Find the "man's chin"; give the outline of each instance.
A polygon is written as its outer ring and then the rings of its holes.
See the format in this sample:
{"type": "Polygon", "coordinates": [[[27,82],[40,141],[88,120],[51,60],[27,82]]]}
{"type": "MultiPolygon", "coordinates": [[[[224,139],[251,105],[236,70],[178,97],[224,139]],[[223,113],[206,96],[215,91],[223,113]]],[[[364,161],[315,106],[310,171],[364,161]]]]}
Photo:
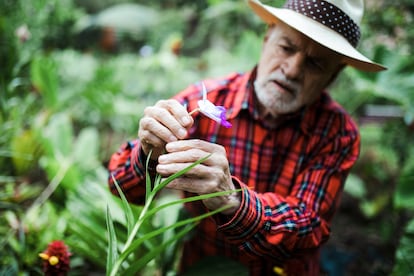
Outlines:
{"type": "Polygon", "coordinates": [[[282,103],[278,103],[271,106],[269,105],[266,106],[266,110],[268,114],[272,116],[277,117],[288,114],[293,113],[297,110],[295,107],[290,104],[282,103]]]}

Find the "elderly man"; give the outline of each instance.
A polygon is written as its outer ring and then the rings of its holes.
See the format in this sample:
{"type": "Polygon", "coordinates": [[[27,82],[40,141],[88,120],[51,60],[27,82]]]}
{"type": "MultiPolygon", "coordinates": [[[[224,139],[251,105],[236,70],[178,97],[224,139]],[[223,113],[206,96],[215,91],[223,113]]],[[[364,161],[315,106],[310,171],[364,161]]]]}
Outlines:
{"type": "MultiPolygon", "coordinates": [[[[319,248],[330,236],[330,224],[338,206],[346,177],[359,156],[360,137],[357,126],[343,108],[331,98],[325,90],[346,65],[367,71],[379,71],[386,68],[371,61],[355,49],[360,37],[359,23],[363,12],[363,0],[341,0],[331,1],[309,0],[288,0],[283,8],[270,7],[255,0],[248,0],[249,5],[269,26],[265,35],[260,61],[251,71],[243,74],[235,73],[219,79],[210,79],[190,86],[172,99],[159,101],[153,106],[146,108],[139,125],[138,138],[125,144],[113,155],[109,165],[110,174],[114,176],[131,202],[141,203],[145,193],[145,162],[152,149],[150,169],[166,178],[211,153],[208,159],[168,185],[169,188],[183,191],[185,195],[237,190],[241,191],[191,204],[185,207],[194,215],[229,205],[225,211],[201,222],[197,227],[195,235],[185,244],[182,259],[182,270],[208,256],[227,256],[247,267],[251,275],[270,275],[281,271],[288,275],[319,275],[319,248]],[[202,113],[188,113],[199,107],[204,85],[207,91],[207,100],[217,106],[223,106],[227,111],[224,121],[233,125],[227,129],[202,113]]],[[[111,175],[109,182],[111,190],[116,194],[111,175]]]]}

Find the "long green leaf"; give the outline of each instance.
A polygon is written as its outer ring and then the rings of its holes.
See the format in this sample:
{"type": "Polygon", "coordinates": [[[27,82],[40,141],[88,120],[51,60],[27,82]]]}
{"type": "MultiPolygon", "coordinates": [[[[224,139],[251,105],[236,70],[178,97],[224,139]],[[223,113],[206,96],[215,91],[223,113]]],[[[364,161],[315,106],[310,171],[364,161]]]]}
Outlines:
{"type": "Polygon", "coordinates": [[[118,184],[114,176],[112,175],[111,175],[114,184],[120,196],[122,203],[122,207],[124,211],[127,225],[127,231],[128,235],[130,235],[134,225],[134,217],[131,206],[130,205],[124,194],[118,184]]]}
{"type": "Polygon", "coordinates": [[[127,269],[122,274],[126,276],[131,275],[136,275],[136,273],[143,269],[145,265],[153,259],[158,255],[170,245],[183,237],[190,231],[194,228],[196,224],[190,224],[185,227],[177,233],[174,237],[170,238],[167,242],[163,243],[152,250],[143,256],[141,257],[136,261],[127,269]]]}
{"type": "MultiPolygon", "coordinates": [[[[179,204],[191,202],[202,200],[210,198],[225,195],[233,192],[235,191],[221,191],[223,192],[218,192],[209,194],[201,195],[185,198],[167,203],[157,207],[154,207],[153,209],[143,212],[144,214],[143,216],[139,218],[137,222],[135,228],[138,224],[140,226],[144,221],[146,219],[160,210],[176,204],[179,204]]],[[[221,208],[217,210],[221,210],[219,212],[228,208],[230,206],[224,206],[221,208]]],[[[236,190],[236,192],[240,191],[242,190],[236,190]]],[[[127,249],[123,252],[129,251],[127,249]]],[[[129,244],[125,247],[128,248],[129,244]]],[[[133,251],[131,251],[127,254],[129,254],[133,251]]],[[[134,246],[133,250],[136,248],[134,246]]],[[[135,242],[131,242],[131,244],[133,243],[135,242]]]]}
{"type": "MultiPolygon", "coordinates": [[[[170,182],[184,174],[190,170],[195,166],[201,163],[207,159],[210,155],[205,157],[192,164],[186,168],[172,175],[162,182],[160,177],[156,177],[153,190],[151,190],[151,181],[150,177],[148,173],[149,158],[147,158],[146,165],[146,201],[137,221],[136,222],[121,252],[121,254],[117,260],[113,265],[109,275],[113,276],[116,275],[121,266],[123,262],[128,256],[132,251],[129,249],[134,242],[134,238],[135,238],[139,230],[145,219],[143,218],[149,218],[146,215],[158,191],[159,191],[170,183],[170,182]],[[152,192],[147,192],[150,190],[152,192]],[[129,252],[126,254],[124,253],[129,252]]],[[[216,212],[217,210],[213,211],[216,212]]],[[[227,206],[224,207],[227,208],[227,206]]]]}
{"type": "Polygon", "coordinates": [[[65,239],[65,242],[73,252],[76,252],[77,257],[83,257],[89,261],[90,262],[98,266],[99,267],[105,267],[107,263],[105,259],[105,258],[102,257],[102,252],[105,252],[106,248],[106,244],[102,251],[94,249],[91,249],[90,244],[81,240],[76,239],[82,235],[82,233],[77,233],[76,232],[77,236],[76,238],[69,239],[65,239]]]}
{"type": "Polygon", "coordinates": [[[146,185],[145,202],[147,202],[150,196],[152,190],[151,183],[151,177],[148,170],[149,166],[150,159],[152,154],[152,150],[151,149],[147,157],[146,164],[146,185]]]}
{"type": "Polygon", "coordinates": [[[167,178],[154,186],[154,188],[153,192],[156,193],[160,190],[167,186],[170,182],[181,176],[186,173],[190,170],[196,166],[200,164],[210,157],[211,154],[210,154],[205,157],[198,160],[184,169],[172,175],[167,178]]]}
{"type": "Polygon", "coordinates": [[[92,224],[86,224],[80,220],[76,220],[69,225],[69,230],[71,234],[76,234],[78,241],[83,241],[89,245],[90,249],[93,248],[96,250],[101,250],[105,251],[107,247],[107,240],[104,233],[105,229],[99,225],[94,223],[92,224]],[[90,225],[96,225],[96,227],[92,226],[90,225]],[[100,234],[99,231],[103,231],[100,234]]]}
{"type": "MultiPolygon", "coordinates": [[[[185,198],[178,200],[172,201],[159,206],[153,208],[147,212],[143,219],[144,220],[154,214],[161,210],[170,206],[178,204],[182,204],[192,202],[206,199],[214,197],[227,195],[232,193],[235,192],[239,192],[242,190],[240,189],[236,190],[231,190],[201,195],[194,196],[185,198]]],[[[228,208],[228,207],[229,206],[225,207],[228,208]]]]}
{"type": "Polygon", "coordinates": [[[131,244],[133,239],[136,235],[143,222],[142,217],[144,217],[151,205],[153,200],[155,197],[158,191],[164,187],[174,179],[180,176],[195,166],[199,164],[209,157],[209,156],[201,159],[179,172],[169,177],[165,181],[161,182],[160,179],[162,178],[155,178],[159,183],[155,183],[154,188],[149,194],[148,191],[148,186],[150,187],[151,185],[148,174],[148,170],[149,158],[147,158],[147,184],[146,199],[145,204],[137,221],[134,226],[128,239],[125,244],[124,248],[127,248],[131,244]]]}
{"type": "Polygon", "coordinates": [[[180,227],[185,225],[194,223],[213,215],[223,211],[228,208],[228,206],[224,206],[222,207],[217,209],[213,211],[208,212],[195,217],[187,218],[189,219],[182,220],[171,225],[166,226],[155,230],[142,236],[134,241],[125,251],[120,254],[119,259],[121,261],[125,260],[128,256],[130,254],[136,250],[145,240],[150,239],[167,231],[168,230],[180,227]]]}
{"type": "Polygon", "coordinates": [[[118,259],[117,244],[117,240],[115,231],[112,218],[110,213],[109,206],[107,206],[106,218],[108,235],[108,242],[107,263],[107,268],[106,266],[107,275],[110,275],[107,273],[111,271],[114,264],[117,260],[118,259]]]}

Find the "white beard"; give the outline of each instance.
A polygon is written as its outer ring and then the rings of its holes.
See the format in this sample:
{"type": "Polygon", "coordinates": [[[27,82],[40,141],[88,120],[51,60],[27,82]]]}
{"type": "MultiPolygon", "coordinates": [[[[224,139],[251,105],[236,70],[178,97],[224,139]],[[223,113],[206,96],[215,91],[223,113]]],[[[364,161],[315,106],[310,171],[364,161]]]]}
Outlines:
{"type": "Polygon", "coordinates": [[[264,106],[264,114],[269,114],[273,117],[277,117],[278,115],[290,113],[294,112],[300,109],[301,107],[300,97],[299,97],[301,89],[299,84],[288,80],[281,74],[274,73],[264,78],[258,79],[254,82],[254,85],[257,99],[263,108],[264,106]],[[282,83],[287,84],[289,88],[289,93],[285,91],[281,92],[275,84],[275,81],[282,83]]]}

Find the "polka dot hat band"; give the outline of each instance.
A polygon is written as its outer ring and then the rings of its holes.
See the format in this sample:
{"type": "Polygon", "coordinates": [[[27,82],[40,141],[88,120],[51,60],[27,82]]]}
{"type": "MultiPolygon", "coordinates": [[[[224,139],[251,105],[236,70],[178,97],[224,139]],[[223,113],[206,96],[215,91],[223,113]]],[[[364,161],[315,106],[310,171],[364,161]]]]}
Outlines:
{"type": "Polygon", "coordinates": [[[263,4],[258,0],[247,0],[252,9],[262,20],[268,24],[276,24],[281,21],[302,33],[318,43],[342,55],[344,63],[360,70],[376,72],[387,69],[383,65],[373,62],[362,54],[356,48],[361,37],[359,25],[362,18],[364,6],[363,0],[287,0],[284,6],[279,8],[263,4]]]}
{"type": "Polygon", "coordinates": [[[359,27],[353,20],[338,7],[330,3],[325,1],[309,0],[290,0],[286,2],[284,7],[293,10],[310,18],[311,18],[328,27],[345,37],[352,46],[356,47],[359,41],[361,35],[359,27]]]}

